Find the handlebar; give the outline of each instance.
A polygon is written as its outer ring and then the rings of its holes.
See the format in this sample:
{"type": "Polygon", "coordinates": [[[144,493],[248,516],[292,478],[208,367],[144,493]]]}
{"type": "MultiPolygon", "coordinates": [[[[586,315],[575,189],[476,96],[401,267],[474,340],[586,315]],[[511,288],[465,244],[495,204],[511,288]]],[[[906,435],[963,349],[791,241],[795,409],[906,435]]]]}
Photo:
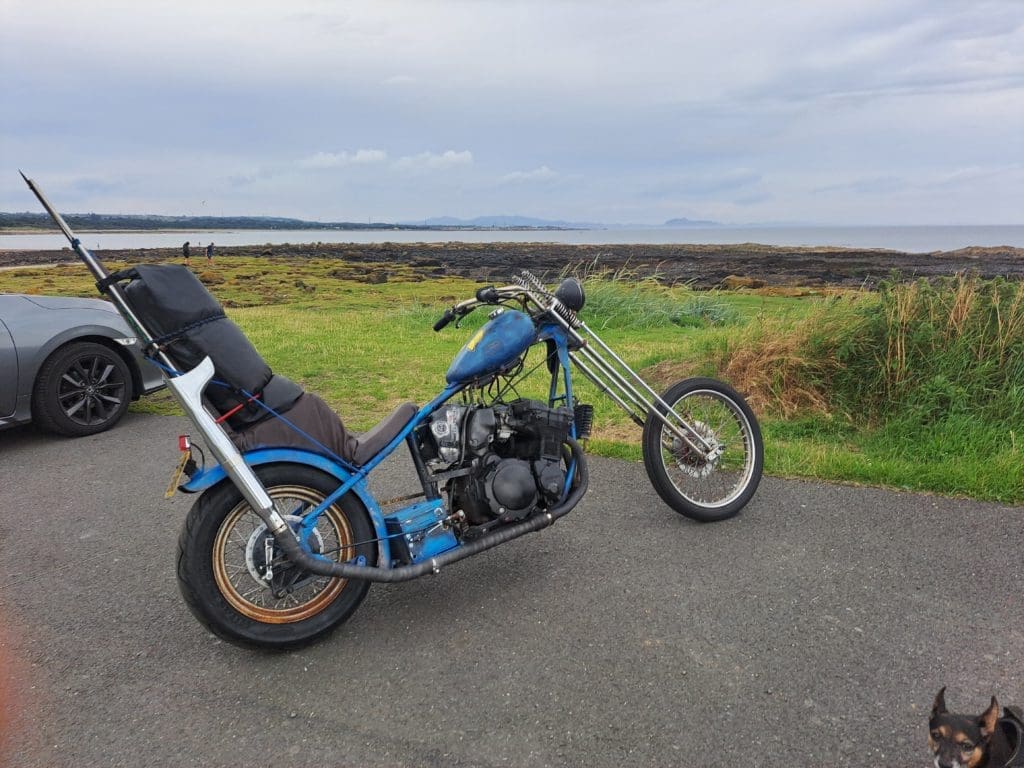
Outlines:
{"type": "Polygon", "coordinates": [[[454,320],[459,319],[470,313],[478,306],[486,304],[498,304],[504,299],[511,298],[522,290],[511,286],[499,289],[492,285],[479,288],[474,299],[467,300],[453,306],[445,311],[443,315],[434,323],[433,328],[435,332],[440,331],[454,320]]]}
{"type": "Polygon", "coordinates": [[[447,309],[439,320],[436,321],[433,326],[433,331],[438,332],[441,330],[457,317],[456,313],[451,309],[447,309]]]}
{"type": "Polygon", "coordinates": [[[531,274],[529,281],[520,281],[520,284],[497,287],[491,285],[478,288],[474,298],[465,300],[450,307],[433,325],[434,331],[440,331],[452,322],[466,316],[479,306],[499,304],[508,301],[519,301],[526,311],[528,306],[534,308],[528,311],[549,311],[561,306],[557,298],[546,290],[531,274]]]}

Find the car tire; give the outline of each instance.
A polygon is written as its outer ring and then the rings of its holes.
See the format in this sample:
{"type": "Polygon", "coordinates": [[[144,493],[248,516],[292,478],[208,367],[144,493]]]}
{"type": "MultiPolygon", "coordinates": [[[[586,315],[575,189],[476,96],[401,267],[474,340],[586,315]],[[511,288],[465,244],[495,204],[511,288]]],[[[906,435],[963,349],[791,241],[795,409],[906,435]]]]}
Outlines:
{"type": "Polygon", "coordinates": [[[128,365],[116,351],[100,343],[79,341],[67,344],[51,354],[41,366],[32,395],[32,419],[39,426],[47,431],[67,436],[86,436],[104,431],[115,425],[125,413],[132,398],[132,378],[128,365]]]}

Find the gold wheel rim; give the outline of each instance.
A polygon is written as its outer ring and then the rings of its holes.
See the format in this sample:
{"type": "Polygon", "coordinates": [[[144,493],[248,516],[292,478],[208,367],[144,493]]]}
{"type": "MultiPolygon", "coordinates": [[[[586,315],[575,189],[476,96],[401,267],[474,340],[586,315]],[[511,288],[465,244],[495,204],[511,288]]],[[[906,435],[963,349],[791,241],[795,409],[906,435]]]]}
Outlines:
{"type": "MultiPolygon", "coordinates": [[[[266,605],[262,601],[272,594],[267,584],[258,582],[248,571],[244,563],[230,562],[226,554],[240,547],[244,550],[252,533],[263,525],[246,501],[242,501],[228,513],[218,531],[213,546],[212,561],[214,578],[220,593],[234,609],[247,618],[263,623],[282,624],[299,622],[318,614],[333,602],[344,590],[347,580],[342,578],[318,577],[311,583],[324,585],[315,590],[309,599],[301,602],[290,595],[275,601],[275,605],[266,605]],[[287,605],[290,599],[296,602],[292,605],[287,605]]],[[[347,518],[337,505],[332,505],[321,516],[316,529],[327,536],[327,549],[338,548],[333,557],[340,559],[353,543],[353,534],[347,518]]],[[[280,502],[286,501],[307,503],[310,510],[323,501],[324,496],[308,488],[297,486],[279,486],[268,490],[280,514],[288,514],[294,503],[290,504],[282,511],[280,502]]]]}

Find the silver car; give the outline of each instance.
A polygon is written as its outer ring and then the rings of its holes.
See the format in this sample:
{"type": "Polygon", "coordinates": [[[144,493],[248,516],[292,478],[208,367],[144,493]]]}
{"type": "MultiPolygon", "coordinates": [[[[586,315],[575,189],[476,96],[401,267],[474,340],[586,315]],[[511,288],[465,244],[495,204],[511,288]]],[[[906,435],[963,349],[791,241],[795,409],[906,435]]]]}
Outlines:
{"type": "Polygon", "coordinates": [[[127,324],[110,303],[96,299],[0,294],[0,430],[30,421],[49,431],[70,436],[90,435],[111,428],[125,413],[130,401],[161,387],[163,383],[159,370],[143,358],[139,342],[127,324]]]}

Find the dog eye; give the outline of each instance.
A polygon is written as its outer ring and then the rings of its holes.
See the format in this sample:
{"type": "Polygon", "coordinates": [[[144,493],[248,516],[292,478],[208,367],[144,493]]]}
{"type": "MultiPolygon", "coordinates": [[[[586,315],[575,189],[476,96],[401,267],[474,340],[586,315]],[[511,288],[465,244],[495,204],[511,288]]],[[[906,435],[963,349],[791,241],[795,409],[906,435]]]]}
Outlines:
{"type": "Polygon", "coordinates": [[[936,740],[940,740],[942,738],[942,734],[937,730],[932,730],[931,733],[932,738],[936,740]]]}
{"type": "Polygon", "coordinates": [[[974,745],[969,741],[961,742],[961,749],[966,752],[972,751],[974,749],[974,745]]]}

